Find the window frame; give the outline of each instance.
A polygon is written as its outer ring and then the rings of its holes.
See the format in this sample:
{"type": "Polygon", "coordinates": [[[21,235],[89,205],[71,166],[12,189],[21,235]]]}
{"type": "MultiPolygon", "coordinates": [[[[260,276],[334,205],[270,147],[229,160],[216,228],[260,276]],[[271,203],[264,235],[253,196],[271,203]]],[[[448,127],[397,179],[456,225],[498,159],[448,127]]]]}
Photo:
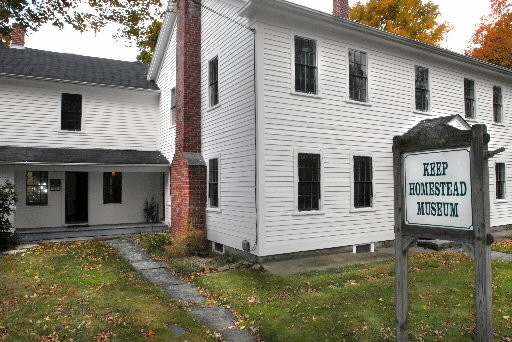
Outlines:
{"type": "Polygon", "coordinates": [[[429,66],[414,64],[413,67],[413,75],[412,79],[413,93],[413,112],[423,114],[430,114],[432,109],[432,103],[431,84],[432,76],[431,69],[433,69],[429,66]],[[417,108],[416,97],[416,74],[417,68],[422,68],[427,70],[427,86],[425,89],[427,92],[427,106],[426,110],[422,110],[417,108]]]}
{"type": "Polygon", "coordinates": [[[215,154],[211,155],[207,158],[207,172],[206,189],[207,195],[206,197],[207,205],[206,207],[207,211],[216,212],[221,212],[221,154],[215,154]],[[217,159],[217,207],[212,207],[210,204],[210,161],[216,159],[217,159]]]}
{"type": "MultiPolygon", "coordinates": [[[[59,130],[60,132],[71,133],[83,133],[84,131],[84,95],[82,94],[70,93],[62,92],[60,97],[60,105],[59,109],[60,111],[59,130]],[[80,116],[79,129],[64,129],[63,127],[64,105],[64,95],[77,96],[80,98],[80,116]]],[[[67,112],[65,113],[69,113],[71,112],[67,112]]]]}
{"type": "MultiPolygon", "coordinates": [[[[25,173],[25,205],[29,207],[41,207],[49,205],[49,171],[40,171],[26,170],[25,173]],[[28,180],[29,180],[28,175],[30,172],[33,175],[36,173],[40,175],[45,173],[46,177],[46,198],[43,202],[40,195],[39,201],[37,203],[29,202],[29,198],[28,191],[29,187],[28,180]]],[[[35,184],[34,180],[34,175],[32,177],[32,183],[31,187],[33,191],[35,187],[41,187],[41,183],[41,178],[39,178],[39,184],[35,184]]],[[[41,196],[41,191],[38,192],[41,196]]],[[[42,188],[39,190],[43,190],[42,188]]]]}
{"type": "Polygon", "coordinates": [[[358,48],[352,47],[348,47],[346,53],[347,62],[346,63],[346,81],[347,89],[346,87],[347,97],[347,102],[359,104],[364,105],[370,105],[370,71],[369,73],[370,67],[370,55],[368,52],[358,48]],[[364,53],[366,56],[366,101],[362,101],[356,100],[351,98],[350,85],[350,76],[351,78],[350,69],[350,55],[351,51],[360,53],[364,53]]]}
{"type": "MultiPolygon", "coordinates": [[[[103,172],[102,177],[103,182],[102,186],[103,192],[103,204],[105,205],[112,204],[116,205],[123,204],[123,172],[113,171],[109,172],[103,172]],[[119,201],[116,201],[116,199],[112,200],[113,196],[111,193],[107,195],[111,197],[106,198],[106,192],[105,176],[110,175],[108,176],[113,177],[117,175],[118,173],[120,176],[120,185],[119,201]]],[[[111,188],[112,188],[112,193],[114,190],[114,185],[113,181],[107,186],[111,188]]]]}
{"type": "Polygon", "coordinates": [[[507,202],[507,171],[506,162],[507,161],[498,159],[494,163],[494,182],[495,180],[494,189],[494,193],[495,191],[494,198],[495,202],[499,203],[500,202],[507,202]],[[504,189],[503,190],[503,198],[498,198],[498,184],[497,165],[499,164],[503,165],[504,171],[503,169],[504,180],[502,180],[504,189]]]}
{"type": "Polygon", "coordinates": [[[294,200],[293,198],[294,208],[293,215],[296,216],[319,215],[324,215],[323,195],[325,194],[324,189],[324,181],[325,177],[324,168],[324,160],[323,153],[322,149],[314,148],[294,148],[293,152],[294,154],[293,172],[294,176],[294,200]],[[318,154],[320,157],[320,187],[319,210],[313,210],[299,211],[298,204],[298,200],[299,190],[298,186],[299,180],[299,160],[298,158],[299,154],[318,154]]]}
{"type": "Polygon", "coordinates": [[[492,87],[493,107],[493,123],[496,124],[504,124],[505,120],[504,116],[505,110],[504,112],[503,93],[503,87],[500,85],[496,85],[496,84],[492,87]],[[500,121],[496,121],[495,106],[496,105],[494,101],[495,100],[494,95],[494,90],[495,88],[499,88],[500,90],[500,96],[501,100],[500,107],[501,110],[500,115],[501,120],[500,121]]]}
{"type": "Polygon", "coordinates": [[[215,108],[219,106],[220,104],[220,78],[219,80],[220,72],[220,68],[219,55],[217,54],[213,56],[208,60],[207,71],[208,71],[207,75],[208,97],[208,108],[215,108]],[[217,66],[217,75],[216,73],[217,78],[216,81],[211,82],[211,72],[210,74],[211,68],[211,63],[216,60],[217,66]],[[214,105],[212,102],[212,85],[213,85],[216,84],[217,88],[217,95],[216,99],[217,101],[214,105]]]}
{"type": "Polygon", "coordinates": [[[372,212],[376,211],[376,202],[377,196],[375,186],[375,158],[373,152],[354,151],[349,154],[349,163],[350,167],[349,171],[350,175],[350,208],[349,213],[372,212]],[[354,157],[364,157],[371,158],[372,168],[371,172],[372,182],[372,205],[369,207],[362,207],[356,208],[354,203],[355,195],[355,186],[354,163],[354,157]]]}
{"type": "Polygon", "coordinates": [[[463,82],[463,95],[464,105],[463,103],[464,111],[464,117],[462,117],[466,120],[476,120],[477,116],[477,96],[476,81],[473,79],[468,77],[464,77],[463,82]],[[466,96],[466,82],[471,82],[473,89],[473,116],[469,117],[467,114],[466,102],[468,99],[466,96]]]}
{"type": "Polygon", "coordinates": [[[176,126],[176,112],[177,102],[176,91],[176,87],[172,87],[170,93],[170,127],[172,128],[176,126]]]}
{"type": "Polygon", "coordinates": [[[321,90],[320,73],[321,65],[320,63],[321,43],[319,38],[315,36],[308,34],[300,32],[292,32],[291,37],[290,43],[291,47],[290,62],[291,67],[290,84],[290,94],[295,95],[308,97],[315,98],[321,98],[321,90]],[[295,75],[296,71],[295,64],[295,36],[304,39],[311,40],[315,42],[316,52],[315,60],[316,66],[316,93],[309,93],[297,91],[295,89],[295,75]]]}

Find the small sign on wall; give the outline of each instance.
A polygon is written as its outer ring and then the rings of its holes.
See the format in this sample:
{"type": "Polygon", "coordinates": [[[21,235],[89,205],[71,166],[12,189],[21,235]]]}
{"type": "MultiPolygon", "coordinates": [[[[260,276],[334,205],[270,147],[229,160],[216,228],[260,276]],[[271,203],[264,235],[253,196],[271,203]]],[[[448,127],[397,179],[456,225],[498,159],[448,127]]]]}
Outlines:
{"type": "Polygon", "coordinates": [[[51,179],[50,182],[50,191],[61,191],[61,180],[59,179],[51,179]]]}
{"type": "Polygon", "coordinates": [[[404,153],[404,171],[405,223],[411,225],[473,230],[472,214],[470,156],[470,148],[462,148],[460,149],[431,151],[410,153],[404,153]]]}

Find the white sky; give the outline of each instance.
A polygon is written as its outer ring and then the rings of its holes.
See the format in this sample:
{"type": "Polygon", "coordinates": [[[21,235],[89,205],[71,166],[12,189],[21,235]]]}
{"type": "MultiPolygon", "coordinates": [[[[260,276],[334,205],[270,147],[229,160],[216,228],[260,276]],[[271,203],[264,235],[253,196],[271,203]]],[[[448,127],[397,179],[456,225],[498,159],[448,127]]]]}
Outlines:
{"type": "MultiPolygon", "coordinates": [[[[45,25],[38,32],[32,33],[27,37],[26,46],[32,48],[60,52],[74,53],[84,55],[109,58],[121,60],[134,61],[138,50],[126,41],[117,41],[112,37],[116,30],[115,26],[108,27],[96,35],[92,31],[81,34],[70,28],[59,30],[49,25],[45,25]]],[[[442,21],[447,20],[453,27],[442,46],[456,52],[463,53],[473,32],[481,17],[490,12],[489,0],[430,0],[440,6],[442,21]]],[[[332,13],[332,0],[289,0],[295,3],[328,13],[332,13]]],[[[348,4],[352,5],[358,1],[350,0],[348,4]]]]}

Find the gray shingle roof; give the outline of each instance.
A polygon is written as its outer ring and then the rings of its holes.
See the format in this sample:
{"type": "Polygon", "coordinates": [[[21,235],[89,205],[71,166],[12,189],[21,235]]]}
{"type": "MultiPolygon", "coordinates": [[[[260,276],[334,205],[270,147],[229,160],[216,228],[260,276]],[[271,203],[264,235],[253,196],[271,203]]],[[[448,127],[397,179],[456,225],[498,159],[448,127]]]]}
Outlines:
{"type": "Polygon", "coordinates": [[[89,164],[112,165],[169,165],[169,161],[158,151],[115,150],[109,149],[82,149],[48,148],[16,147],[10,146],[0,146],[0,163],[37,163],[60,164],[89,164]]]}
{"type": "Polygon", "coordinates": [[[61,53],[25,48],[21,49],[11,48],[0,45],[0,74],[47,78],[75,82],[83,82],[104,85],[156,90],[158,88],[154,82],[147,80],[147,76],[148,66],[142,63],[121,61],[73,54],[61,53]]]}

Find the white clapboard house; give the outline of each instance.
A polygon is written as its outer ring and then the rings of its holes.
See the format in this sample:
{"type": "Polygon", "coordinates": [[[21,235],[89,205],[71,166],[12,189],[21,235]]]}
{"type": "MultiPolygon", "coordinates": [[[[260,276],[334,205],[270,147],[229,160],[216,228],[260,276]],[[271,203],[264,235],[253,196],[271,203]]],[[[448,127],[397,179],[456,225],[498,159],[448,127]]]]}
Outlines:
{"type": "MultiPolygon", "coordinates": [[[[392,137],[403,134],[422,120],[442,117],[463,130],[475,123],[485,123],[491,136],[490,148],[509,147],[511,139],[508,132],[512,114],[512,71],[346,20],[348,1],[333,0],[333,16],[281,0],[180,0],[177,6],[170,4],[148,73],[140,64],[52,53],[28,49],[0,48],[0,177],[14,179],[20,199],[15,216],[16,228],[62,227],[71,231],[80,221],[91,226],[143,222],[143,200],[155,196],[161,209],[160,217],[177,236],[193,226],[204,228],[215,250],[261,258],[284,254],[375,243],[394,239],[392,137]],[[51,190],[59,179],[60,190],[51,190]]],[[[491,224],[496,227],[512,224],[512,198],[507,189],[511,153],[508,149],[490,162],[491,224]]]]}
{"type": "MultiPolygon", "coordinates": [[[[343,19],[349,11],[347,1],[333,0],[333,16],[282,0],[182,0],[167,13],[149,73],[149,80],[155,81],[160,89],[160,149],[169,161],[178,159],[183,145],[179,140],[200,136],[200,153],[206,166],[205,215],[207,234],[215,249],[233,252],[242,250],[259,257],[380,242],[394,239],[392,147],[392,137],[403,134],[422,120],[444,117],[462,130],[476,123],[485,123],[491,136],[490,148],[509,147],[512,140],[509,127],[512,115],[512,70],[507,69],[343,19]],[[201,95],[197,104],[201,125],[199,131],[187,131],[187,116],[195,114],[196,108],[188,107],[191,90],[201,95]],[[191,73],[189,67],[194,63],[200,67],[198,74],[191,73]],[[184,107],[184,118],[180,118],[180,107],[184,107]]],[[[494,227],[512,224],[512,198],[507,189],[512,154],[508,149],[490,162],[491,223],[494,227]]],[[[173,202],[172,219],[176,217],[173,202]]]]}
{"type": "MultiPolygon", "coordinates": [[[[145,225],[144,204],[153,198],[160,209],[158,215],[164,219],[163,201],[165,181],[169,168],[169,162],[158,150],[158,105],[160,94],[155,84],[146,79],[147,67],[141,64],[30,49],[24,47],[23,33],[16,32],[11,47],[0,46],[0,181],[9,180],[15,184],[18,200],[13,223],[24,240],[28,240],[72,236],[93,236],[154,229],[156,224],[145,225]]],[[[163,229],[165,225],[157,224],[156,228],[163,229]]]]}

